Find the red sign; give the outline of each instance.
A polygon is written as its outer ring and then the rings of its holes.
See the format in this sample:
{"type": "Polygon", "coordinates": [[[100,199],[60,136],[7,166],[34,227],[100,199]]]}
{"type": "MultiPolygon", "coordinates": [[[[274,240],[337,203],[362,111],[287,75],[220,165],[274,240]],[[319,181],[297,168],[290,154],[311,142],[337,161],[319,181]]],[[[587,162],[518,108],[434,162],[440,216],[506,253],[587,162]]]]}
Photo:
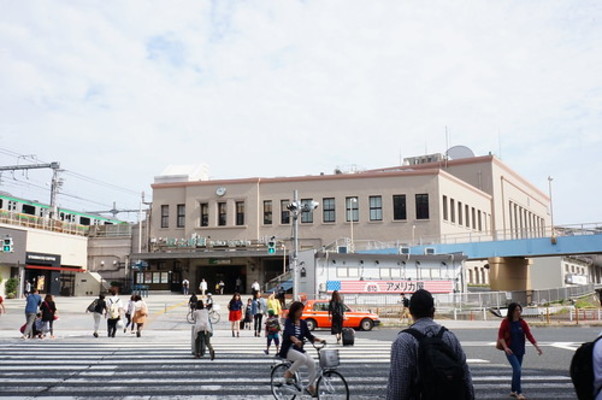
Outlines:
{"type": "Polygon", "coordinates": [[[342,280],[338,281],[327,281],[327,291],[337,290],[341,293],[362,293],[387,294],[412,293],[420,289],[424,289],[434,294],[449,293],[453,292],[453,281],[445,280],[417,281],[353,281],[342,280]]]}

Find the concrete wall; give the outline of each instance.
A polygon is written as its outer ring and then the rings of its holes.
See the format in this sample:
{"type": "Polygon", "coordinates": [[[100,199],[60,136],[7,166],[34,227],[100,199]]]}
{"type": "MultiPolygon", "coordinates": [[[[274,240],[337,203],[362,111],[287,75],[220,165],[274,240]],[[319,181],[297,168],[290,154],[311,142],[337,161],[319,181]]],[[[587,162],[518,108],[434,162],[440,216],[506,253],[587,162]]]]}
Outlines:
{"type": "Polygon", "coordinates": [[[71,235],[47,231],[30,229],[27,234],[27,251],[41,253],[57,254],[61,255],[61,264],[67,266],[76,266],[86,270],[87,266],[87,255],[88,239],[87,237],[71,235]]]}
{"type": "Polygon", "coordinates": [[[108,288],[107,282],[103,280],[100,274],[93,272],[85,271],[87,272],[77,273],[76,277],[75,288],[74,296],[96,296],[102,291],[106,291],[108,288]]]}

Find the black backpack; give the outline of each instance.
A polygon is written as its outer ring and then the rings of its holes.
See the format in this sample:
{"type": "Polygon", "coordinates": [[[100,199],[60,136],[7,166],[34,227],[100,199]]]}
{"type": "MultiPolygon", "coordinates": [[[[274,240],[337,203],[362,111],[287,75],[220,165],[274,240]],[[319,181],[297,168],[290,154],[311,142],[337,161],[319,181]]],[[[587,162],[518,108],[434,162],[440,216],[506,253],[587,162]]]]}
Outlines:
{"type": "Polygon", "coordinates": [[[412,335],[419,341],[418,354],[417,376],[418,380],[415,384],[413,392],[416,399],[427,400],[438,400],[442,399],[451,400],[464,400],[466,397],[466,392],[464,384],[465,378],[465,373],[464,366],[450,346],[442,340],[443,335],[448,329],[443,326],[435,336],[428,336],[412,328],[401,331],[412,335]]]}
{"type": "Polygon", "coordinates": [[[595,343],[602,338],[602,335],[593,341],[584,343],[576,350],[571,362],[570,369],[570,374],[577,396],[579,400],[593,400],[597,395],[594,391],[594,377],[593,354],[595,343]]]}

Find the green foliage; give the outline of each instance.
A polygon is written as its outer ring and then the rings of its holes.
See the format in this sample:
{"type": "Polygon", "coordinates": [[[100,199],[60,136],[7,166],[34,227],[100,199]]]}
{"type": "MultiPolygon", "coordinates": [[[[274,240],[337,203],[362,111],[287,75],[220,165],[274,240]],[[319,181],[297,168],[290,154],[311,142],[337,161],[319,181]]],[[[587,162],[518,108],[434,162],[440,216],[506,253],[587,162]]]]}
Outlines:
{"type": "Polygon", "coordinates": [[[18,278],[13,277],[11,278],[10,278],[6,281],[5,288],[7,296],[16,296],[16,293],[19,282],[18,278]]]}

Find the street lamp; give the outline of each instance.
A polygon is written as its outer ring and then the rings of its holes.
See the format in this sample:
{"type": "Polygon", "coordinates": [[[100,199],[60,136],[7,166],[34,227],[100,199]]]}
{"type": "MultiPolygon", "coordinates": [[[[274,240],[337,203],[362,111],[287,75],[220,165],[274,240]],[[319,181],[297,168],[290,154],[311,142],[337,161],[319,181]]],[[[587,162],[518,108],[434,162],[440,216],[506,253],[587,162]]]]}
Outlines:
{"type": "Polygon", "coordinates": [[[549,191],[550,207],[551,227],[551,236],[552,242],[555,238],[554,219],[553,207],[552,192],[552,185],[553,177],[549,176],[548,175],[549,191]]]}
{"type": "Polygon", "coordinates": [[[299,229],[299,215],[304,212],[312,212],[318,207],[319,203],[313,200],[307,203],[301,203],[298,199],[298,192],[296,189],[293,194],[293,202],[288,205],[287,208],[293,219],[293,246],[294,244],[293,253],[293,301],[297,300],[298,296],[298,260],[299,238],[298,227],[299,229]]]}
{"type": "Polygon", "coordinates": [[[354,209],[353,205],[357,204],[358,200],[356,197],[352,197],[350,198],[349,199],[349,209],[350,231],[350,246],[349,252],[353,254],[355,249],[354,244],[354,220],[353,209],[354,209]]]}

